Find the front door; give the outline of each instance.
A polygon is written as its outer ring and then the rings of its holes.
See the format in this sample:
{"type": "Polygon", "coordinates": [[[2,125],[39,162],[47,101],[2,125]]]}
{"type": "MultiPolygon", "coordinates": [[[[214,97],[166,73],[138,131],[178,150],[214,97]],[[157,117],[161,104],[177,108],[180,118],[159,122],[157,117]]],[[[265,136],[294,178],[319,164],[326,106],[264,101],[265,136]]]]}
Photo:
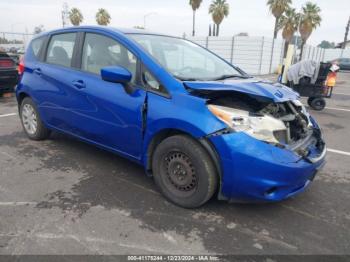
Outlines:
{"type": "Polygon", "coordinates": [[[136,81],[138,61],[135,55],[115,40],[107,36],[93,33],[86,33],[82,51],[81,65],[81,69],[75,71],[75,78],[73,81],[72,93],[77,104],[71,105],[71,110],[72,114],[69,125],[73,127],[73,132],[79,136],[99,144],[137,159],[141,158],[143,136],[142,127],[143,118],[142,113],[146,96],[146,91],[139,86],[136,81]],[[108,66],[117,66],[121,66],[129,70],[133,76],[131,83],[133,87],[133,91],[128,90],[121,84],[107,82],[102,80],[100,74],[101,68],[108,66]]]}

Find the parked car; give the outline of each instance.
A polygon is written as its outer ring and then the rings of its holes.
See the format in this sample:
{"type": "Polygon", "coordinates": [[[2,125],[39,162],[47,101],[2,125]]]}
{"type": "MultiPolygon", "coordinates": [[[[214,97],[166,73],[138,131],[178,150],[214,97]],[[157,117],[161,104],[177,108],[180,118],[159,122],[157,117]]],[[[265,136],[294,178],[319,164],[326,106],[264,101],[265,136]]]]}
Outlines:
{"type": "Polygon", "coordinates": [[[16,54],[18,49],[19,48],[13,47],[12,46],[9,50],[10,53],[16,54]]]}
{"type": "Polygon", "coordinates": [[[9,92],[13,92],[13,90],[18,80],[18,74],[15,61],[8,55],[6,53],[0,52],[0,96],[4,93],[9,92]]]}
{"type": "Polygon", "coordinates": [[[20,48],[17,50],[17,54],[23,55],[25,53],[25,49],[24,48],[20,48]]]}
{"type": "Polygon", "coordinates": [[[82,27],[47,32],[33,39],[27,49],[21,69],[22,76],[16,92],[21,120],[25,132],[30,139],[37,140],[47,139],[51,131],[59,131],[120,155],[144,166],[147,173],[153,177],[160,190],[167,199],[182,207],[193,208],[202,205],[214,195],[223,200],[251,202],[279,201],[301,192],[308,186],[324,163],[326,149],[319,126],[298,99],[298,94],[286,86],[256,79],[201,46],[181,38],[151,33],[143,30],[120,30],[107,27],[82,27]]]}
{"type": "Polygon", "coordinates": [[[338,58],[340,59],[336,59],[332,61],[330,62],[332,63],[337,63],[340,68],[340,70],[350,70],[350,58],[338,58]]]}

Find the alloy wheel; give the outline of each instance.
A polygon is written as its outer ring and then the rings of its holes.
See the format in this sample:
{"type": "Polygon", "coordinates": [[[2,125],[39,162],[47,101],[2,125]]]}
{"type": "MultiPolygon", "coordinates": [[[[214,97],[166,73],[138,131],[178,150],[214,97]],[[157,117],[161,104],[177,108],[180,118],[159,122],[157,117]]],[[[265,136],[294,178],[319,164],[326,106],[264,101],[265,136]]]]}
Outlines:
{"type": "Polygon", "coordinates": [[[21,114],[23,124],[25,129],[28,134],[32,135],[36,133],[38,124],[37,122],[37,118],[36,113],[32,105],[28,104],[25,104],[23,107],[21,114]]]}

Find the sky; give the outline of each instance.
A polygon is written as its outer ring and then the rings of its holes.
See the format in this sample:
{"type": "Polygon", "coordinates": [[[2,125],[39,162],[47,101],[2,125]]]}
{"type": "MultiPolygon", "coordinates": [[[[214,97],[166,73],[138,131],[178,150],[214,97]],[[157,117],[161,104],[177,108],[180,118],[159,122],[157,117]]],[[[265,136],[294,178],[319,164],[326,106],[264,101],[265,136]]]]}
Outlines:
{"type": "MultiPolygon", "coordinates": [[[[32,33],[35,26],[43,24],[46,30],[49,30],[62,27],[61,14],[62,7],[64,2],[68,3],[69,8],[76,7],[82,11],[84,18],[83,25],[95,25],[95,14],[99,7],[107,9],[112,18],[110,26],[128,28],[144,25],[144,15],[154,13],[146,17],[146,28],[152,31],[181,36],[185,33],[188,37],[192,31],[192,10],[187,0],[97,0],[0,0],[0,32],[27,32],[32,33]]],[[[230,14],[223,22],[220,29],[220,36],[232,36],[241,32],[246,32],[251,36],[259,36],[272,37],[274,22],[274,18],[266,5],[266,0],[227,0],[230,6],[230,14]]],[[[321,26],[314,31],[308,41],[309,44],[316,45],[325,40],[338,43],[344,40],[345,27],[350,15],[350,0],[311,0],[319,5],[322,10],[321,14],[323,19],[321,26]]],[[[196,36],[207,36],[209,24],[213,22],[207,11],[212,0],[203,0],[202,4],[196,15],[196,36]]],[[[293,6],[298,10],[308,0],[293,0],[293,6]]]]}

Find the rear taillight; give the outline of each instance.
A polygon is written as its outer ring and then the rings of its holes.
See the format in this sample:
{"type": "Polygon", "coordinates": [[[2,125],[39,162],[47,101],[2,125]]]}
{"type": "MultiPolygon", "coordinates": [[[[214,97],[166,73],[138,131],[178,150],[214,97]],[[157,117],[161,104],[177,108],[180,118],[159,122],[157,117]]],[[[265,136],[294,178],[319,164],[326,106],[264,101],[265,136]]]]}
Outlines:
{"type": "Polygon", "coordinates": [[[0,68],[10,68],[15,66],[14,61],[11,59],[1,59],[0,62],[0,68]]]}
{"type": "Polygon", "coordinates": [[[18,66],[18,74],[21,75],[24,73],[25,68],[23,56],[22,58],[21,56],[20,61],[20,62],[18,66]]]}

